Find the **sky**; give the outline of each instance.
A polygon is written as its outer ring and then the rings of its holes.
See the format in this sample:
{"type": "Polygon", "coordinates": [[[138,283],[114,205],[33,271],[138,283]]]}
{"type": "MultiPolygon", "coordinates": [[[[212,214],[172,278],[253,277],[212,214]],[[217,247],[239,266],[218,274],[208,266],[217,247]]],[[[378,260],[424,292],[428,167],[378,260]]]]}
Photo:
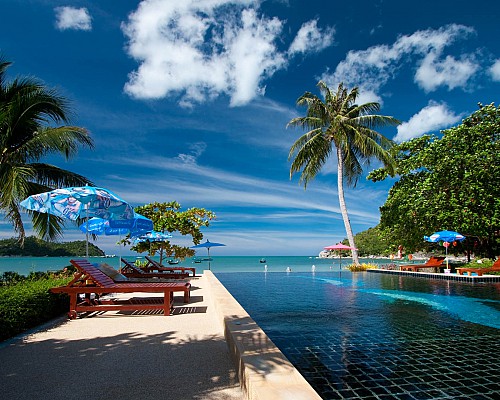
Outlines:
{"type": "MultiPolygon", "coordinates": [[[[73,113],[70,123],[88,129],[95,142],[95,150],[81,150],[71,162],[55,156],[43,160],[86,176],[98,186],[110,189],[134,206],[155,202],[179,201],[183,209],[199,207],[213,211],[217,217],[203,232],[205,240],[227,244],[212,251],[213,255],[316,255],[324,248],[346,238],[338,203],[336,161],[333,157],[306,190],[298,184],[298,176],[290,177],[289,148],[304,131],[286,126],[291,119],[305,115],[306,108],[296,106],[296,100],[307,91],[320,95],[316,85],[320,79],[335,89],[340,82],[360,89],[359,103],[374,101],[381,103],[380,113],[400,119],[401,125],[379,131],[396,143],[457,125],[482,104],[499,103],[500,76],[499,1],[486,0],[477,5],[465,0],[443,0],[404,2],[397,0],[326,1],[312,0],[183,0],[105,1],[1,0],[0,54],[13,64],[7,71],[8,80],[24,76],[35,77],[70,101],[73,113]]],[[[379,165],[375,161],[368,165],[355,188],[346,188],[346,201],[354,234],[378,225],[380,208],[395,180],[373,183],[366,180],[366,174],[379,165]]],[[[99,237],[95,243],[109,254],[118,254],[117,237],[99,237]]],[[[63,241],[85,239],[77,228],[67,225],[63,241]]],[[[11,238],[15,234],[11,226],[1,219],[0,238],[11,238]]],[[[192,245],[186,238],[174,233],[173,244],[192,245]]]]}

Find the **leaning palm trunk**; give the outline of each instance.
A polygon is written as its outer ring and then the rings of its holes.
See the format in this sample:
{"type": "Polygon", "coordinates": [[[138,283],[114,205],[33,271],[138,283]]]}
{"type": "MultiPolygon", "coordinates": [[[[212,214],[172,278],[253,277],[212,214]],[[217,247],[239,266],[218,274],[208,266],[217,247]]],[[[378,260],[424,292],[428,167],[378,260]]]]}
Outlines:
{"type": "Polygon", "coordinates": [[[337,147],[338,171],[338,188],[339,204],[345,228],[349,243],[349,246],[353,248],[352,255],[353,263],[358,266],[359,262],[358,255],[355,244],[354,237],[351,226],[347,211],[347,208],[345,203],[343,183],[344,166],[342,153],[340,148],[337,147]]]}

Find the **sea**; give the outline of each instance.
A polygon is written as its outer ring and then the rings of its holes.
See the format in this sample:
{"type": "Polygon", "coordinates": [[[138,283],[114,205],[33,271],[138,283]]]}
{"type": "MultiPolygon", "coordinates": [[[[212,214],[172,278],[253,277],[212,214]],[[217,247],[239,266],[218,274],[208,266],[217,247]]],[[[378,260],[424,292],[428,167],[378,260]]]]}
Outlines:
{"type": "MultiPolygon", "coordinates": [[[[343,269],[352,263],[352,259],[347,257],[341,258],[320,258],[316,256],[271,256],[267,257],[247,256],[212,256],[210,261],[206,260],[201,261],[189,258],[181,262],[176,266],[183,266],[196,267],[200,272],[209,268],[213,273],[240,272],[305,272],[310,271],[323,272],[343,269]]],[[[27,275],[31,272],[37,272],[58,271],[70,265],[70,260],[77,258],[86,258],[93,263],[106,263],[115,268],[120,268],[120,257],[0,257],[0,274],[9,271],[16,272],[22,275],[27,275]]],[[[365,259],[361,258],[360,263],[387,264],[391,261],[386,259],[365,259]]],[[[145,260],[139,256],[124,256],[128,261],[145,260]]],[[[160,257],[154,257],[158,262],[160,257]]],[[[164,258],[163,263],[167,264],[164,258]]]]}

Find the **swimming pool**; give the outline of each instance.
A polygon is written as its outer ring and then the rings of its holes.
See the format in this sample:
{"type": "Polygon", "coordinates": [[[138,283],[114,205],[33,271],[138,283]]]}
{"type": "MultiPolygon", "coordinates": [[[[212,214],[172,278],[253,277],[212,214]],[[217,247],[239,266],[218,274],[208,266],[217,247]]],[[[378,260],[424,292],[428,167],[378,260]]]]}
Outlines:
{"type": "Polygon", "coordinates": [[[500,283],[474,284],[382,274],[337,272],[314,273],[216,273],[217,277],[324,399],[494,399],[500,390],[500,283]]]}

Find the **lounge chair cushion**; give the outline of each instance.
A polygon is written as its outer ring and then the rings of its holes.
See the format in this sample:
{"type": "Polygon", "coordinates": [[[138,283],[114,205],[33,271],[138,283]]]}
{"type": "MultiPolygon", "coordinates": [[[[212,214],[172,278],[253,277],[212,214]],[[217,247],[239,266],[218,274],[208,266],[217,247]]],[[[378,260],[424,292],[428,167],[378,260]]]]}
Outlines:
{"type": "Polygon", "coordinates": [[[99,264],[95,267],[112,279],[113,281],[118,282],[124,282],[129,280],[126,276],[120,273],[115,269],[108,264],[104,263],[99,264]]]}

